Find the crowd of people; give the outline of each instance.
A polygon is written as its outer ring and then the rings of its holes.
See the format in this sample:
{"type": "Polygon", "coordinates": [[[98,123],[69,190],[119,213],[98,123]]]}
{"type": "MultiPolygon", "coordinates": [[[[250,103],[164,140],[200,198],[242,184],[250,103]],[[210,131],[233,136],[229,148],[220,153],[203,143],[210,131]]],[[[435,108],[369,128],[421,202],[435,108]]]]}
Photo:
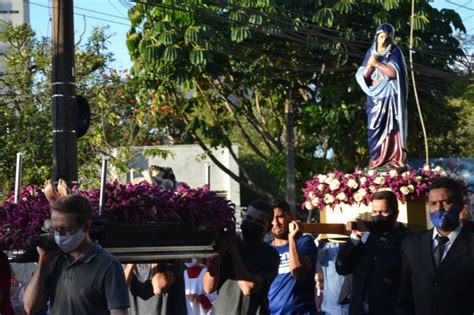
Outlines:
{"type": "MultiPolygon", "coordinates": [[[[410,231],[398,220],[398,201],[392,191],[379,191],[373,195],[370,223],[359,219],[353,222],[350,237],[334,239],[317,237],[303,233],[301,222],[295,219],[286,200],[277,199],[271,203],[256,201],[249,205],[241,223],[241,238],[231,234],[219,240],[219,254],[208,262],[195,259],[186,262],[174,261],[163,261],[147,264],[122,264],[90,238],[89,233],[92,222],[92,209],[88,199],[79,195],[67,195],[51,203],[51,217],[54,239],[60,251],[47,251],[38,247],[39,258],[36,269],[24,292],[23,307],[26,314],[226,314],[313,314],[386,315],[395,314],[472,315],[474,311],[474,300],[469,298],[474,289],[474,242],[472,224],[461,219],[465,198],[463,189],[457,181],[449,177],[441,177],[430,185],[428,200],[429,216],[434,228],[421,232],[410,231]],[[271,233],[272,239],[266,240],[267,233],[271,233]]],[[[0,252],[0,315],[16,314],[10,302],[12,277],[6,255],[0,252]]]]}

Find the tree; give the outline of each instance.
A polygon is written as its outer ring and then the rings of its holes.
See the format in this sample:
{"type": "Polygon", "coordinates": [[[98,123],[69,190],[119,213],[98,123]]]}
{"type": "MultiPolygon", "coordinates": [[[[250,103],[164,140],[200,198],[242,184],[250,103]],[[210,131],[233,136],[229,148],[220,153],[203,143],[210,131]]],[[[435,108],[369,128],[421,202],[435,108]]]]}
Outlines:
{"type": "Polygon", "coordinates": [[[47,82],[43,79],[51,72],[49,53],[49,44],[45,39],[39,40],[33,40],[34,34],[26,24],[15,28],[9,23],[0,35],[0,40],[7,45],[8,49],[5,56],[6,72],[1,78],[3,92],[0,96],[0,124],[4,127],[4,131],[0,135],[0,178],[3,193],[9,191],[13,188],[16,152],[22,152],[24,159],[23,163],[25,167],[24,178],[26,182],[39,182],[50,176],[50,169],[47,165],[51,164],[51,157],[52,139],[50,135],[52,128],[47,105],[50,91],[47,82]]]}
{"type": "MultiPolygon", "coordinates": [[[[354,74],[372,40],[375,27],[382,22],[391,22],[396,28],[402,42],[408,43],[410,4],[398,1],[280,1],[250,0],[218,2],[155,0],[139,2],[128,11],[132,26],[128,34],[127,44],[134,63],[133,74],[140,79],[142,96],[151,91],[160,96],[160,101],[174,109],[173,114],[160,112],[160,121],[177,130],[175,142],[189,141],[189,134],[213,158],[209,148],[223,145],[229,149],[239,165],[242,177],[237,176],[221,165],[222,169],[248,189],[267,197],[284,192],[285,159],[288,150],[285,141],[285,103],[292,102],[295,108],[295,140],[298,181],[306,179],[316,172],[332,168],[350,169],[357,165],[364,165],[367,158],[364,100],[354,81],[354,74]],[[240,158],[231,149],[231,142],[241,143],[240,158]],[[249,169],[259,168],[262,181],[258,182],[249,169]],[[331,150],[335,153],[332,162],[325,159],[331,150]],[[315,158],[315,151],[322,152],[321,158],[315,158]]],[[[433,114],[430,110],[450,108],[449,104],[441,102],[439,97],[449,88],[445,81],[458,78],[450,65],[463,54],[450,26],[466,32],[460,18],[453,10],[435,10],[426,1],[417,4],[414,29],[417,50],[415,69],[420,79],[420,91],[428,107],[423,113],[431,120],[435,115],[436,123],[430,133],[432,137],[441,137],[445,131],[446,121],[457,122],[456,112],[450,117],[433,114]]],[[[419,156],[422,151],[414,107],[410,109],[410,130],[415,141],[410,141],[410,156],[419,156]]]]}
{"type": "MultiPolygon", "coordinates": [[[[50,80],[51,76],[51,61],[50,40],[46,38],[36,39],[32,30],[26,24],[16,27],[9,23],[0,35],[0,40],[9,47],[5,55],[6,74],[0,78],[5,91],[0,96],[0,123],[5,129],[0,135],[0,185],[4,194],[12,190],[13,186],[16,152],[22,152],[24,157],[23,168],[23,184],[42,184],[46,179],[51,177],[52,165],[52,128],[50,108],[51,100],[50,80]]],[[[83,43],[78,43],[76,51],[76,94],[85,96],[89,101],[92,117],[91,125],[86,135],[78,140],[79,183],[83,187],[97,187],[99,182],[99,169],[101,157],[111,155],[112,148],[124,148],[145,143],[152,144],[153,133],[147,128],[140,126],[140,122],[146,125],[149,118],[154,116],[148,105],[145,112],[136,103],[133,80],[126,71],[111,69],[109,65],[114,57],[107,49],[108,36],[105,29],[94,29],[90,37],[83,43]]],[[[125,167],[123,161],[119,158],[111,160],[115,165],[125,167]]],[[[121,156],[128,156],[128,150],[121,149],[121,156]]]]}

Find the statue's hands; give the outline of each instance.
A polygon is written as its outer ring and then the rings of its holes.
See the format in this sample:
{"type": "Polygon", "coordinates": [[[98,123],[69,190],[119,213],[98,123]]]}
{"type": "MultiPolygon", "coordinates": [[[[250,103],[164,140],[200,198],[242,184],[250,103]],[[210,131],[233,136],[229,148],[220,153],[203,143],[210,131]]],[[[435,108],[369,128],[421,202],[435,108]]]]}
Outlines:
{"type": "Polygon", "coordinates": [[[368,61],[368,65],[373,68],[375,67],[378,62],[378,58],[374,55],[371,55],[368,61]]]}

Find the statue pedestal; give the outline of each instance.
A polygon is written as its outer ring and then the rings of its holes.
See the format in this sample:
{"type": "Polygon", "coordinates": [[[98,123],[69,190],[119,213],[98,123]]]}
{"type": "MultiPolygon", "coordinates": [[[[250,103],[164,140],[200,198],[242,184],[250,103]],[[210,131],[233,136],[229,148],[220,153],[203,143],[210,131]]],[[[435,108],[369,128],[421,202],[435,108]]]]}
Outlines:
{"type": "MultiPolygon", "coordinates": [[[[424,198],[420,198],[413,201],[404,202],[398,201],[399,210],[398,221],[403,223],[410,229],[415,231],[418,230],[425,230],[432,227],[429,218],[428,211],[426,206],[426,202],[424,198]]],[[[339,204],[334,207],[326,206],[320,213],[320,223],[340,223],[345,224],[346,222],[354,220],[356,217],[360,217],[365,220],[370,220],[371,214],[371,205],[368,206],[363,204],[339,204]]]]}

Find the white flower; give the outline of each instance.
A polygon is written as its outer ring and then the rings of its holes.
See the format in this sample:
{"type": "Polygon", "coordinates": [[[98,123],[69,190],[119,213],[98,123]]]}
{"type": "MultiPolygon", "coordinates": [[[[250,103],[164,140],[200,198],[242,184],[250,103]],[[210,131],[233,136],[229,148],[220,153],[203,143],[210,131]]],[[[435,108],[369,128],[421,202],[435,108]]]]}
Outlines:
{"type": "Polygon", "coordinates": [[[319,184],[317,187],[318,190],[320,191],[324,191],[326,186],[325,184],[319,184]]]}
{"type": "Polygon", "coordinates": [[[316,195],[312,192],[309,192],[308,197],[309,199],[313,199],[315,196],[316,195]]]}
{"type": "Polygon", "coordinates": [[[363,197],[365,197],[367,194],[367,190],[364,188],[360,188],[357,192],[357,194],[359,194],[363,197]]]}
{"type": "Polygon", "coordinates": [[[367,174],[370,176],[374,176],[377,172],[374,170],[369,170],[367,174]]]}
{"type": "Polygon", "coordinates": [[[415,190],[413,185],[411,184],[410,184],[407,186],[410,192],[411,193],[415,191],[413,190],[415,190]]]}
{"type": "Polygon", "coordinates": [[[423,170],[426,171],[430,171],[430,166],[427,164],[426,163],[423,167],[423,170]]]}
{"type": "Polygon", "coordinates": [[[439,167],[441,166],[436,166],[433,171],[437,173],[439,173],[443,171],[443,168],[439,167]]]}
{"type": "Polygon", "coordinates": [[[312,203],[308,201],[306,202],[305,203],[305,208],[308,210],[312,210],[313,208],[312,203]]]}
{"type": "Polygon", "coordinates": [[[406,171],[402,173],[402,177],[404,177],[405,178],[410,176],[410,172],[408,171],[406,171]]]}
{"type": "Polygon", "coordinates": [[[422,176],[417,176],[415,177],[416,181],[421,181],[422,180],[422,176]]]}
{"type": "Polygon", "coordinates": [[[400,192],[404,194],[404,195],[408,195],[410,192],[408,187],[407,186],[403,186],[400,188],[400,192]]]}
{"type": "Polygon", "coordinates": [[[332,179],[336,178],[336,174],[332,172],[328,174],[328,176],[331,180],[332,179]]]}
{"type": "Polygon", "coordinates": [[[341,192],[337,194],[336,197],[339,200],[343,201],[347,200],[347,197],[345,193],[343,192],[341,192]]]}
{"type": "Polygon", "coordinates": [[[324,199],[324,203],[328,204],[332,204],[335,200],[334,196],[333,196],[330,194],[325,194],[324,199]]]}
{"type": "Polygon", "coordinates": [[[355,180],[351,178],[351,179],[348,180],[347,185],[349,187],[355,189],[359,186],[358,185],[356,181],[357,180],[355,180]]]}
{"type": "Polygon", "coordinates": [[[378,177],[374,179],[374,183],[378,185],[383,185],[385,182],[385,178],[381,176],[378,176],[378,177]]]}
{"type": "Polygon", "coordinates": [[[317,207],[319,205],[320,199],[317,197],[316,197],[312,199],[311,202],[312,206],[317,207]]]}
{"type": "Polygon", "coordinates": [[[361,195],[362,194],[357,193],[355,194],[354,195],[354,200],[359,203],[365,198],[361,195]]]}
{"type": "Polygon", "coordinates": [[[366,177],[362,177],[359,179],[359,183],[362,185],[364,185],[366,183],[367,179],[366,177]]]}
{"type": "Polygon", "coordinates": [[[324,182],[324,183],[329,185],[331,183],[332,179],[333,178],[327,177],[324,182]]]}
{"type": "Polygon", "coordinates": [[[363,173],[362,170],[359,169],[359,171],[358,169],[356,173],[360,175],[361,174],[363,173]]]}
{"type": "Polygon", "coordinates": [[[339,180],[335,179],[333,179],[330,183],[330,189],[333,191],[339,189],[340,185],[340,184],[339,180]]]}
{"type": "Polygon", "coordinates": [[[325,182],[327,178],[327,176],[322,174],[320,174],[316,177],[318,177],[318,181],[321,182],[325,182]]]}
{"type": "Polygon", "coordinates": [[[344,178],[349,178],[350,176],[350,174],[346,174],[345,173],[344,178]]]}
{"type": "Polygon", "coordinates": [[[391,178],[393,178],[397,176],[398,176],[398,174],[397,170],[393,169],[389,171],[389,174],[391,178]]]}
{"type": "Polygon", "coordinates": [[[377,187],[373,186],[375,185],[370,185],[372,186],[369,186],[369,191],[372,193],[374,193],[378,191],[377,187]]]}
{"type": "Polygon", "coordinates": [[[439,173],[441,174],[439,175],[443,176],[447,176],[447,172],[443,171],[439,173]]]}

